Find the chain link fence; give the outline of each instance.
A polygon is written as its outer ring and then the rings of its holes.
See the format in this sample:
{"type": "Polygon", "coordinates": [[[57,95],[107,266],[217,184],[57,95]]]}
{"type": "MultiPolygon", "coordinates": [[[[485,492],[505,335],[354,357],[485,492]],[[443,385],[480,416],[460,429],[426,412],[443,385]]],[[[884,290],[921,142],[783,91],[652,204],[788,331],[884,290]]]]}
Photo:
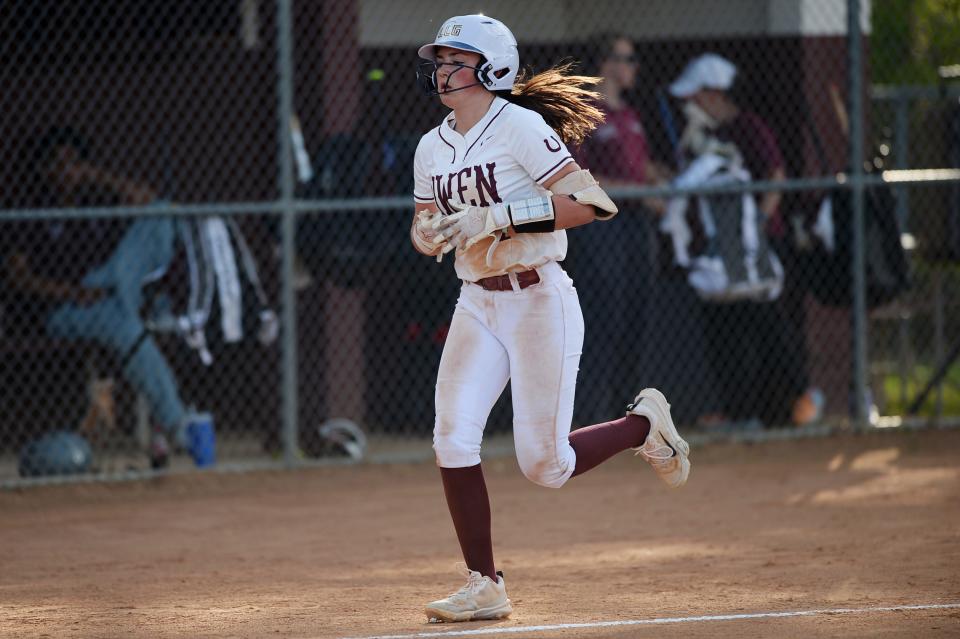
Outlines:
{"type": "MultiPolygon", "coordinates": [[[[461,5],[442,1],[324,0],[9,2],[0,7],[0,70],[7,108],[0,114],[2,217],[0,480],[7,486],[69,478],[139,476],[154,469],[247,468],[331,459],[429,457],[436,371],[459,288],[451,258],[438,264],[410,246],[414,153],[421,135],[441,122],[447,110],[416,87],[417,51],[461,5]]],[[[711,436],[814,431],[818,425],[886,425],[960,417],[960,372],[956,360],[960,197],[960,46],[936,36],[960,30],[956,7],[870,2],[737,0],[718,8],[705,0],[579,3],[547,0],[524,4],[490,1],[476,8],[505,22],[518,38],[521,64],[536,73],[566,60],[603,79],[598,99],[608,118],[573,154],[597,176],[622,209],[616,221],[572,229],[564,267],[575,280],[586,324],[573,427],[615,418],[642,386],[663,388],[685,430],[711,436]],[[695,170],[706,155],[723,159],[723,175],[695,170]],[[858,235],[863,239],[863,279],[853,267],[858,235]],[[860,20],[848,21],[848,5],[859,9],[860,20]],[[711,279],[721,265],[727,280],[711,279]]],[[[493,437],[512,428],[508,389],[491,414],[486,432],[493,437]]]]}

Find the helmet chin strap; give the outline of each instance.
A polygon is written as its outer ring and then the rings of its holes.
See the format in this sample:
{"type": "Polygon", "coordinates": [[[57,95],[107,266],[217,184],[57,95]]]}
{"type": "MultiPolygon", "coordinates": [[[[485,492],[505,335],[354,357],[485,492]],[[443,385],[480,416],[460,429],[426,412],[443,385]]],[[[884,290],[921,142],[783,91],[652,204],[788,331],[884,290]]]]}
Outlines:
{"type": "Polygon", "coordinates": [[[468,85],[454,89],[451,89],[443,91],[437,91],[437,95],[445,95],[476,86],[485,86],[481,83],[476,81],[476,83],[468,85]]]}
{"type": "Polygon", "coordinates": [[[455,93],[458,91],[463,91],[464,89],[468,89],[472,87],[481,87],[484,85],[479,82],[475,82],[472,84],[468,84],[467,86],[456,89],[448,89],[445,91],[437,91],[437,95],[447,95],[451,93],[455,93]]]}
{"type": "MultiPolygon", "coordinates": [[[[450,89],[441,91],[436,78],[436,67],[442,64],[450,64],[448,63],[442,63],[438,64],[434,62],[435,68],[433,76],[434,91],[436,95],[445,95],[476,86],[485,86],[483,82],[478,81],[455,89],[450,89]]],[[[475,75],[481,71],[481,67],[476,67],[465,65],[455,65],[459,67],[447,77],[447,83],[449,83],[449,79],[456,73],[463,69],[474,69],[475,75]]]]}

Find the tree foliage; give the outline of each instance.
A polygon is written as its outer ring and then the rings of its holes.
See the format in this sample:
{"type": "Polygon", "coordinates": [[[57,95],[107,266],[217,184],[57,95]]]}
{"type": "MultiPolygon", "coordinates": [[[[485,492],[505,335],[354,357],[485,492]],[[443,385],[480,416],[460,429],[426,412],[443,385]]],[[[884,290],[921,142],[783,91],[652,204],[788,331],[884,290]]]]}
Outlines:
{"type": "Polygon", "coordinates": [[[871,16],[871,35],[870,42],[872,74],[874,82],[886,84],[930,84],[938,82],[938,68],[947,65],[960,65],[960,0],[876,0],[872,3],[871,16]]]}

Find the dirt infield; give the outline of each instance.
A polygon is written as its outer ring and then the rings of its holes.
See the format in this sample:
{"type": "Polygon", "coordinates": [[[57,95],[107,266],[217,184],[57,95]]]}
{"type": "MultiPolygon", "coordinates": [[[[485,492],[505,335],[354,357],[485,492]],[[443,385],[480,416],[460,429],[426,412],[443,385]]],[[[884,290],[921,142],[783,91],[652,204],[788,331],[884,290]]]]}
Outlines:
{"type": "MultiPolygon", "coordinates": [[[[0,493],[0,637],[360,637],[472,629],[774,612],[960,602],[960,431],[927,431],[854,436],[752,445],[715,445],[693,450],[691,483],[681,491],[667,492],[643,463],[625,455],[556,491],[536,487],[523,479],[512,458],[487,461],[499,566],[504,570],[516,611],[509,621],[449,626],[425,625],[420,604],[462,585],[450,568],[459,556],[435,467],[427,464],[330,468],[307,471],[167,478],[145,483],[69,486],[0,493]]],[[[589,628],[512,633],[509,637],[736,637],[769,636],[894,637],[960,637],[960,609],[932,609],[589,628]]]]}

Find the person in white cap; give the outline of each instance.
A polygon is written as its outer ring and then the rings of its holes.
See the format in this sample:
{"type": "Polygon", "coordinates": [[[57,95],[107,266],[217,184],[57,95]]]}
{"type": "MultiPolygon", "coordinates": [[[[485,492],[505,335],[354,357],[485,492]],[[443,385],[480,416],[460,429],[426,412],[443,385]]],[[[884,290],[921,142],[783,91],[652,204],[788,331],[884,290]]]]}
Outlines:
{"type": "Polygon", "coordinates": [[[444,622],[502,618],[512,611],[502,574],[496,571],[493,558],[490,504],[480,462],[481,440],[488,415],[508,382],[512,385],[516,455],[523,475],[541,486],[557,488],[623,450],[634,448],[668,486],[683,486],[689,474],[689,447],[676,431],[666,399],[655,388],[640,391],[624,417],[570,432],[577,372],[584,335],[583,315],[571,280],[558,263],[567,253],[566,229],[613,217],[618,209],[587,170],[581,170],[566,147],[579,141],[602,120],[602,114],[592,103],[598,96],[585,88],[599,79],[568,74],[569,66],[557,67],[518,81],[519,59],[515,37],[503,23],[483,15],[466,15],[444,21],[434,41],[420,48],[422,86],[452,111],[420,140],[414,160],[416,210],[411,227],[411,239],[418,252],[439,257],[454,251],[456,273],[463,282],[436,377],[434,447],[448,506],[464,558],[466,584],[452,595],[426,605],[427,618],[444,622]]]}
{"type": "MultiPolygon", "coordinates": [[[[770,127],[754,112],[741,108],[731,96],[737,74],[737,67],[728,60],[714,53],[707,53],[691,60],[680,75],[668,88],[674,97],[684,100],[684,113],[688,121],[680,143],[695,156],[702,150],[702,144],[711,136],[720,141],[734,144],[742,155],[745,166],[755,180],[781,181],[785,179],[785,163],[776,138],[770,127]]],[[[760,208],[775,225],[782,225],[777,215],[782,193],[771,191],[764,194],[758,204],[760,208]]]]}
{"type": "MultiPolygon", "coordinates": [[[[709,349],[725,400],[723,418],[741,422],[755,418],[767,425],[792,422],[800,425],[819,418],[815,389],[807,389],[806,355],[803,346],[802,310],[796,310],[791,295],[793,288],[788,284],[785,289],[791,299],[777,304],[746,302],[734,304],[705,304],[709,349]],[[744,351],[758,341],[758,335],[764,335],[762,348],[772,348],[782,353],[782,357],[758,358],[744,351]],[[767,392],[756,392],[758,382],[766,384],[767,392]]],[[[669,88],[671,95],[684,101],[683,110],[688,122],[680,141],[685,152],[695,157],[718,144],[734,146],[752,180],[779,181],[785,180],[785,162],[773,131],[759,115],[740,106],[732,96],[738,74],[737,67],[727,59],[714,53],[706,53],[691,60],[669,88]]],[[[757,195],[757,205],[766,217],[766,233],[777,252],[784,256],[786,228],[780,213],[781,192],[768,191],[757,195]]]]}

